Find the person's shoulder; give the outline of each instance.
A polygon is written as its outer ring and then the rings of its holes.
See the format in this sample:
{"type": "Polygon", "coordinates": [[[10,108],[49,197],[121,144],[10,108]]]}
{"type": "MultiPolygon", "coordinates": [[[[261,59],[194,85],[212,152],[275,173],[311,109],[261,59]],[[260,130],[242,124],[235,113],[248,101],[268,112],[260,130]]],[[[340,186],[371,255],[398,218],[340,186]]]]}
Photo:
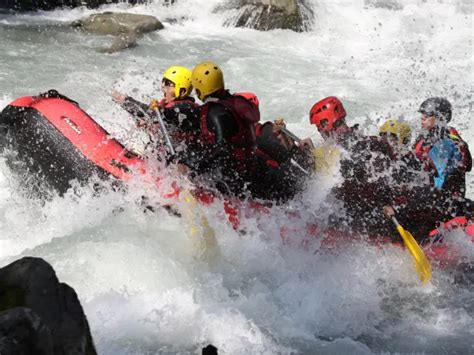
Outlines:
{"type": "Polygon", "coordinates": [[[187,107],[198,107],[197,103],[196,103],[194,98],[190,97],[187,97],[187,98],[176,100],[174,101],[174,105],[172,106],[187,107]]]}
{"type": "Polygon", "coordinates": [[[447,134],[448,138],[449,138],[458,144],[465,145],[467,146],[467,144],[462,138],[458,130],[453,127],[448,127],[447,132],[447,134]]]}
{"type": "Polygon", "coordinates": [[[215,101],[211,101],[206,103],[207,107],[207,115],[210,116],[231,116],[231,114],[228,108],[221,102],[215,101]]]}

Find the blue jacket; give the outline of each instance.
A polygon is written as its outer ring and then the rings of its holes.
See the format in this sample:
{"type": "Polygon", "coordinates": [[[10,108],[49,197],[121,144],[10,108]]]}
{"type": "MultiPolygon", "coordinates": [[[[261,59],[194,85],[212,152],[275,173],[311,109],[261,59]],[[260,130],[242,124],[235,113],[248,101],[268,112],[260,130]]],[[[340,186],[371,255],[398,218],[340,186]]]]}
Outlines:
{"type": "Polygon", "coordinates": [[[442,189],[446,181],[451,175],[455,173],[460,166],[462,161],[462,155],[455,142],[450,138],[443,138],[431,146],[431,148],[428,152],[429,157],[433,163],[436,169],[436,174],[434,177],[434,186],[438,189],[442,189]]]}

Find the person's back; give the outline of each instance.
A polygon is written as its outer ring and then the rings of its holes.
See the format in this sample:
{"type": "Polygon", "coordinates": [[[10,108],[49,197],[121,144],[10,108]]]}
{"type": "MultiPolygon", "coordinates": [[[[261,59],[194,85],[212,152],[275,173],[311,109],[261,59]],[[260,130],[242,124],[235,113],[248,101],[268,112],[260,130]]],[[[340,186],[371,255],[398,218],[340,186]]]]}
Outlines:
{"type": "Polygon", "coordinates": [[[252,182],[252,176],[255,172],[256,166],[255,152],[256,146],[254,124],[260,120],[259,108],[242,96],[230,94],[225,88],[223,74],[219,67],[213,62],[204,62],[197,65],[193,70],[192,81],[198,96],[204,103],[201,107],[200,124],[200,140],[203,153],[201,159],[187,162],[198,172],[207,176],[216,183],[216,187],[222,192],[226,194],[230,193],[240,195],[246,195],[246,186],[252,182]]]}
{"type": "Polygon", "coordinates": [[[343,180],[340,186],[334,189],[335,195],[344,202],[347,212],[352,220],[351,225],[354,230],[367,233],[371,235],[380,235],[385,236],[393,230],[392,226],[383,213],[383,207],[391,202],[392,195],[391,184],[391,176],[387,174],[392,164],[392,157],[387,146],[380,141],[378,137],[372,136],[369,137],[359,136],[359,139],[352,144],[348,153],[341,161],[341,173],[343,180]]]}
{"type": "Polygon", "coordinates": [[[388,178],[385,171],[390,167],[392,158],[390,150],[378,137],[370,137],[362,135],[359,131],[357,126],[350,127],[345,123],[346,112],[340,100],[335,97],[329,97],[315,103],[310,111],[310,123],[314,124],[325,140],[337,145],[341,151],[340,156],[340,173],[343,180],[340,185],[333,188],[332,195],[343,202],[346,212],[346,216],[339,216],[331,221],[336,224],[348,223],[353,232],[366,233],[373,235],[385,235],[393,230],[383,213],[382,207],[391,201],[391,192],[388,178]]]}
{"type": "Polygon", "coordinates": [[[279,125],[285,125],[281,120],[276,120],[277,124],[270,121],[256,125],[256,137],[257,149],[256,153],[258,166],[257,173],[255,181],[258,186],[257,193],[258,197],[282,202],[290,199],[303,190],[306,180],[310,177],[314,162],[312,158],[304,147],[297,145],[295,141],[284,133],[279,125]]]}

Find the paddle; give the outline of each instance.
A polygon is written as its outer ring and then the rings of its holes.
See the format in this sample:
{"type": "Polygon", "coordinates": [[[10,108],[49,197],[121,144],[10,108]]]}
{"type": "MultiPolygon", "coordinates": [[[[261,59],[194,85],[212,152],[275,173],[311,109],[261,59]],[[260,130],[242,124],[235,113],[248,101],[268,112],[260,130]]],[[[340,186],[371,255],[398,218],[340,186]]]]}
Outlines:
{"type": "MultiPolygon", "coordinates": [[[[279,130],[288,137],[295,141],[297,144],[301,143],[301,139],[281,125],[278,125],[279,130]]],[[[290,162],[290,163],[304,173],[305,175],[310,176],[311,174],[308,170],[302,167],[297,161],[292,158],[291,157],[290,162]]]]}
{"type": "Polygon", "coordinates": [[[163,120],[161,112],[159,108],[157,100],[153,100],[151,106],[151,108],[156,115],[159,125],[161,131],[164,138],[170,154],[172,159],[176,155],[175,150],[172,143],[167,129],[163,120]]]}
{"type": "MultiPolygon", "coordinates": [[[[189,232],[191,237],[195,243],[195,249],[200,251],[201,256],[205,257],[209,261],[216,256],[217,246],[217,242],[214,230],[209,224],[208,219],[204,216],[200,216],[196,213],[196,209],[198,202],[190,190],[185,190],[180,193],[184,196],[187,208],[184,209],[181,214],[184,219],[189,225],[189,232]],[[200,234],[202,235],[202,240],[194,238],[200,234]]],[[[175,150],[161,114],[159,107],[156,101],[153,101],[151,107],[156,115],[162,134],[164,138],[170,154],[170,158],[175,157],[175,150]]]]}
{"type": "Polygon", "coordinates": [[[281,127],[279,124],[278,128],[286,135],[292,139],[297,143],[301,143],[301,138],[300,138],[290,131],[285,127],[281,125],[281,127]]]}
{"type": "Polygon", "coordinates": [[[425,255],[423,251],[411,233],[403,228],[397,220],[395,216],[395,210],[390,206],[385,206],[384,209],[384,213],[389,217],[390,217],[396,226],[398,232],[402,238],[405,245],[408,250],[412,256],[415,264],[415,268],[417,272],[420,279],[425,286],[430,280],[432,275],[431,266],[429,261],[425,255]]]}

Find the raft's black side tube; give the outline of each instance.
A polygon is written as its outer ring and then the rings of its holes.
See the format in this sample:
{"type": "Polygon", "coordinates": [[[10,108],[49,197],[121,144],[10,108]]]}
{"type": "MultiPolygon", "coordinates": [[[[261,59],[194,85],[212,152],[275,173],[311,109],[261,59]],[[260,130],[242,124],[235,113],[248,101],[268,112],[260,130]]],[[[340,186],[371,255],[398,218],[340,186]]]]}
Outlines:
{"type": "Polygon", "coordinates": [[[35,109],[28,107],[7,106],[0,114],[0,128],[2,135],[0,142],[0,148],[11,150],[15,154],[7,155],[6,161],[9,168],[20,175],[24,174],[33,175],[44,181],[50,187],[63,194],[71,187],[71,181],[76,179],[83,184],[93,176],[98,176],[105,179],[109,174],[89,160],[55,127],[50,123],[48,119],[35,109]]]}

